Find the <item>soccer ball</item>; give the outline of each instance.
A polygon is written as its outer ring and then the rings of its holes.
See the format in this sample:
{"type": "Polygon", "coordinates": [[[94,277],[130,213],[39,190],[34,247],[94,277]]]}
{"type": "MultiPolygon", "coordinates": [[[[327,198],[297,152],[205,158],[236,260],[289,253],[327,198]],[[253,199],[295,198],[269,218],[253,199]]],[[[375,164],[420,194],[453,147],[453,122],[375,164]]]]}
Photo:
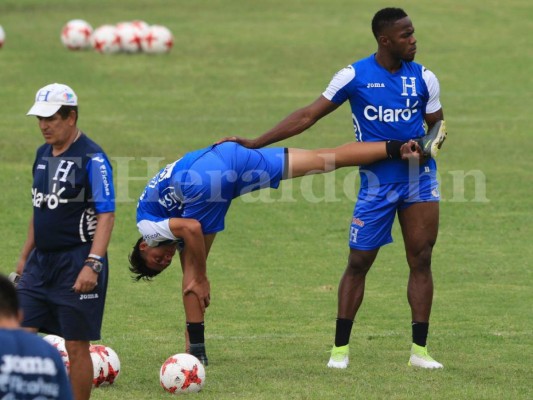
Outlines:
{"type": "Polygon", "coordinates": [[[91,36],[93,32],[93,29],[91,25],[85,21],[80,19],[70,20],[62,29],[61,34],[61,40],[64,46],[71,50],[75,50],[86,49],[91,47],[91,36]]]}
{"type": "Polygon", "coordinates": [[[55,335],[50,334],[42,337],[43,339],[57,349],[60,355],[66,370],[67,374],[69,374],[70,368],[70,363],[68,353],[65,345],[65,341],[62,337],[55,335]]]}
{"type": "Polygon", "coordinates": [[[116,352],[110,347],[106,346],[105,348],[107,352],[107,356],[108,372],[106,378],[106,384],[113,384],[120,374],[121,366],[119,358],[116,352]]]}
{"type": "Polygon", "coordinates": [[[180,353],[169,357],[162,366],[160,370],[160,383],[164,390],[173,394],[182,394],[199,392],[203,387],[205,383],[205,369],[202,363],[194,356],[186,353],[180,353]]]}
{"type": "Polygon", "coordinates": [[[152,54],[168,53],[172,47],[174,39],[172,34],[170,30],[164,26],[160,25],[152,25],[147,32],[143,38],[141,44],[143,51],[147,53],[152,54]]]}
{"type": "Polygon", "coordinates": [[[99,27],[94,31],[91,40],[91,45],[97,52],[109,54],[110,53],[116,53],[121,50],[121,46],[120,37],[118,36],[116,26],[107,24],[99,27]]]}
{"type": "Polygon", "coordinates": [[[113,384],[120,372],[120,361],[115,351],[108,347],[103,345],[90,345],[90,351],[93,367],[93,387],[98,387],[113,384]]]}
{"type": "Polygon", "coordinates": [[[141,46],[142,34],[140,30],[136,28],[136,26],[129,22],[123,22],[116,25],[116,32],[120,40],[121,50],[128,53],[135,53],[141,51],[141,46]]]}
{"type": "Polygon", "coordinates": [[[99,345],[90,345],[90,353],[93,366],[93,387],[99,387],[105,383],[108,371],[108,366],[106,361],[105,346],[99,345]]]}
{"type": "Polygon", "coordinates": [[[0,26],[0,48],[2,48],[5,41],[5,32],[1,25],[0,26]]]}

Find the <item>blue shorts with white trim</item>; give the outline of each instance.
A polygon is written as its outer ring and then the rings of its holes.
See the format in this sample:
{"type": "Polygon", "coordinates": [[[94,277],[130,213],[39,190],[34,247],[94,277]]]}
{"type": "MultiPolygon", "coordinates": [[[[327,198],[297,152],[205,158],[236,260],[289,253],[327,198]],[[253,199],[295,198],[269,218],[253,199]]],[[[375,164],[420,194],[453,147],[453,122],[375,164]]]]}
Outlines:
{"type": "Polygon", "coordinates": [[[437,180],[433,177],[427,176],[415,182],[398,183],[367,187],[362,187],[359,192],[349,232],[349,248],[360,250],[373,250],[393,241],[391,233],[392,226],[397,212],[406,208],[413,204],[423,202],[438,202],[440,198],[437,180]]]}

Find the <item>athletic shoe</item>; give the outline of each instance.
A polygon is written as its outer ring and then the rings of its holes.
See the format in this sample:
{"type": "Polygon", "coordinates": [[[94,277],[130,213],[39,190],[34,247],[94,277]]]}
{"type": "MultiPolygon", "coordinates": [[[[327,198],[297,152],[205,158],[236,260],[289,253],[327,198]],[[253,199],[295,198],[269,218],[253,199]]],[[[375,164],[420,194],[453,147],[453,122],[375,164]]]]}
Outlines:
{"type": "Polygon", "coordinates": [[[349,361],[349,345],[347,345],[338,347],[334,346],[332,347],[330,359],[326,367],[332,368],[336,368],[343,369],[347,368],[349,361]]]}
{"type": "Polygon", "coordinates": [[[447,135],[445,124],[444,120],[439,120],[427,133],[426,135],[418,140],[418,143],[422,151],[423,156],[427,158],[436,158],[439,151],[447,135]]]}
{"type": "Polygon", "coordinates": [[[204,366],[208,366],[208,360],[205,349],[205,344],[203,343],[200,343],[196,344],[190,344],[190,349],[189,347],[188,353],[196,357],[204,366]]]}
{"type": "Polygon", "coordinates": [[[418,367],[428,369],[437,369],[444,368],[442,364],[436,361],[429,355],[427,351],[427,347],[419,346],[413,343],[411,350],[411,355],[407,366],[418,367]]]}

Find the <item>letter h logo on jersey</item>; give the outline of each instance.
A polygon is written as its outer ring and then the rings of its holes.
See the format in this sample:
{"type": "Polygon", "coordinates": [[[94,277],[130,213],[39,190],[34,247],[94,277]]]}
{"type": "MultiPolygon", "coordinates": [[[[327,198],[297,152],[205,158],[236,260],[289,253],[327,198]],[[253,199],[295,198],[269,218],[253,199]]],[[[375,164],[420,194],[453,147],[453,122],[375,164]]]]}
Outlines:
{"type": "Polygon", "coordinates": [[[416,88],[416,77],[409,77],[402,76],[402,91],[401,95],[404,96],[415,96],[417,95],[416,88]],[[409,95],[409,88],[411,89],[411,93],[409,95]],[[407,82],[408,78],[410,81],[410,83],[407,82]]]}
{"type": "Polygon", "coordinates": [[[67,182],[67,178],[73,165],[76,164],[72,161],[66,160],[61,160],[55,172],[53,179],[55,181],[59,180],[61,182],[67,182]]]}

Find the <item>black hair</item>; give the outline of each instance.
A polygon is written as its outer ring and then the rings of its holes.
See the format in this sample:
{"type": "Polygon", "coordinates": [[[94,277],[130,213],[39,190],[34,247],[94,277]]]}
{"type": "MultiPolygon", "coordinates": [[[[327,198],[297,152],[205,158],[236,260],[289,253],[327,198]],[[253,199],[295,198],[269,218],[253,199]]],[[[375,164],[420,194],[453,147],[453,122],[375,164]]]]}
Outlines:
{"type": "Polygon", "coordinates": [[[391,27],[395,22],[408,16],[404,10],[400,8],[391,8],[383,8],[375,14],[372,20],[372,24],[371,25],[374,36],[377,39],[384,29],[391,27]]]}
{"type": "Polygon", "coordinates": [[[9,317],[9,318],[18,316],[19,306],[16,290],[12,282],[5,276],[0,274],[0,316],[3,317],[9,317]]]}
{"type": "Polygon", "coordinates": [[[63,119],[67,119],[70,114],[71,111],[75,111],[76,115],[76,122],[77,122],[79,114],[78,111],[78,106],[74,106],[62,105],[57,112],[61,117],[63,119]]]}
{"type": "Polygon", "coordinates": [[[140,243],[144,240],[141,236],[133,247],[133,251],[130,253],[129,258],[130,265],[129,270],[134,274],[133,278],[136,282],[142,279],[148,281],[159,274],[161,272],[150,268],[146,265],[146,261],[142,257],[140,249],[140,243]]]}

